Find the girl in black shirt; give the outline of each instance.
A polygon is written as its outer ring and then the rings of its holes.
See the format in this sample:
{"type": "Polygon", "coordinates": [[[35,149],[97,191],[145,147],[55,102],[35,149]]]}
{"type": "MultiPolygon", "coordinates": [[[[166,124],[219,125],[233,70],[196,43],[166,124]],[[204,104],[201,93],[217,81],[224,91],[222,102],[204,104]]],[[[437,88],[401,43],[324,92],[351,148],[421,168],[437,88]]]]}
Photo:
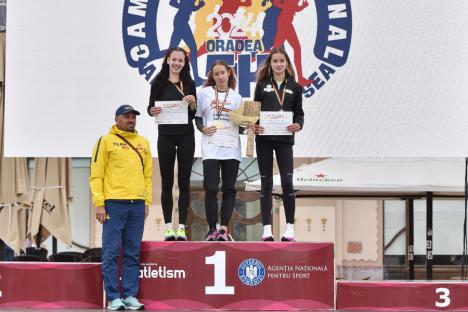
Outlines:
{"type": "Polygon", "coordinates": [[[193,120],[196,110],[196,90],[194,81],[191,77],[187,52],[181,48],[170,48],[165,57],[160,71],[152,83],[148,111],[149,116],[155,116],[161,113],[161,107],[155,107],[155,101],[166,101],[183,100],[187,102],[188,108],[188,124],[176,124],[158,125],[158,139],[157,146],[162,183],[161,202],[166,227],[165,240],[187,240],[185,226],[190,200],[190,178],[194,155],[195,147],[193,120]],[[172,227],[172,214],[173,204],[172,189],[174,181],[174,167],[176,154],[177,155],[179,196],[178,202],[179,214],[179,227],[175,232],[172,227]]]}
{"type": "Polygon", "coordinates": [[[256,148],[258,164],[261,178],[261,195],[260,199],[262,218],[264,228],[262,240],[267,241],[273,241],[271,225],[273,174],[273,152],[275,152],[280,173],[283,192],[283,201],[287,223],[286,228],[281,238],[282,241],[294,241],[295,194],[293,186],[293,155],[294,133],[302,130],[304,119],[304,113],[302,109],[302,88],[296,81],[296,76],[288,55],[282,47],[272,48],[270,55],[258,71],[254,100],[261,102],[261,111],[293,111],[293,123],[286,128],[292,135],[258,135],[264,133],[264,128],[260,125],[251,126],[256,134],[256,148]]]}

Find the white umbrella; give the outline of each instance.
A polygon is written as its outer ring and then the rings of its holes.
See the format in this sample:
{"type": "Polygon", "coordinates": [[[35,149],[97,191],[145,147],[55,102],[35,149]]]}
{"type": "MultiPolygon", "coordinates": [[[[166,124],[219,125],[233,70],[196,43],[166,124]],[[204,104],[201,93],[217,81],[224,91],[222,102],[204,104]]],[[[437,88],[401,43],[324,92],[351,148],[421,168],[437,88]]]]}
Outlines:
{"type": "MultiPolygon", "coordinates": [[[[301,194],[318,195],[351,195],[355,196],[364,195],[419,195],[431,191],[435,195],[439,194],[460,196],[464,194],[464,159],[460,158],[360,158],[356,159],[336,158],[331,158],[308,165],[304,165],[294,170],[293,184],[295,189],[301,194]]],[[[273,178],[273,193],[281,194],[280,176],[276,174],[273,178]]],[[[247,184],[246,191],[260,190],[260,179],[247,184]]]]}
{"type": "Polygon", "coordinates": [[[0,238],[9,246],[17,252],[24,247],[26,235],[26,213],[25,209],[30,203],[28,180],[27,161],[25,158],[0,158],[0,238]]]}
{"type": "Polygon", "coordinates": [[[50,234],[67,245],[71,245],[71,240],[69,216],[69,202],[72,198],[71,189],[71,160],[68,158],[35,158],[35,166],[33,188],[34,195],[32,213],[30,218],[28,236],[30,239],[39,243],[45,240],[50,234]]]}

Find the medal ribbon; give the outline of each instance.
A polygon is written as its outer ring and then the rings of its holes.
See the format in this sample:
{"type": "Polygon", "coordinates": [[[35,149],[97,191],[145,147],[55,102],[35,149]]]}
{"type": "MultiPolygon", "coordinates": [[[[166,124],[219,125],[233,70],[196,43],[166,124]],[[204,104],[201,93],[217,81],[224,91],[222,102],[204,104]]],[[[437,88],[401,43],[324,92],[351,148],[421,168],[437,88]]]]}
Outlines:
{"type": "Polygon", "coordinates": [[[224,108],[229,92],[229,88],[227,89],[224,100],[223,101],[221,104],[219,103],[218,90],[216,86],[215,89],[215,95],[216,105],[217,117],[219,121],[219,119],[221,114],[224,108]]]}
{"type": "Polygon", "coordinates": [[[181,79],[180,82],[180,86],[179,88],[178,84],[171,81],[171,82],[177,89],[182,96],[185,97],[185,95],[183,89],[183,83],[181,79]]]}
{"type": "Polygon", "coordinates": [[[283,109],[283,105],[285,96],[285,91],[287,82],[287,78],[284,82],[284,86],[285,86],[282,92],[282,93],[280,98],[279,92],[276,86],[276,82],[275,84],[272,80],[272,83],[274,90],[276,96],[278,100],[281,107],[281,109],[283,109]]]}

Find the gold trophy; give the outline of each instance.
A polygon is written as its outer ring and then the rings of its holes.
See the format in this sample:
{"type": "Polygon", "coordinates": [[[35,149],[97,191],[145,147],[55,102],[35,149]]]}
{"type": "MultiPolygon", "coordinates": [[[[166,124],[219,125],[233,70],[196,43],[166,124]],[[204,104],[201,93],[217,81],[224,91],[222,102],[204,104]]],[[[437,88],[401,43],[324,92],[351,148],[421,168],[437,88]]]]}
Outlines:
{"type": "Polygon", "coordinates": [[[230,120],[235,124],[239,126],[247,127],[247,138],[246,157],[253,157],[254,147],[254,132],[248,127],[253,124],[254,124],[258,121],[260,117],[261,103],[257,101],[244,101],[240,108],[236,110],[229,112],[230,120]]]}

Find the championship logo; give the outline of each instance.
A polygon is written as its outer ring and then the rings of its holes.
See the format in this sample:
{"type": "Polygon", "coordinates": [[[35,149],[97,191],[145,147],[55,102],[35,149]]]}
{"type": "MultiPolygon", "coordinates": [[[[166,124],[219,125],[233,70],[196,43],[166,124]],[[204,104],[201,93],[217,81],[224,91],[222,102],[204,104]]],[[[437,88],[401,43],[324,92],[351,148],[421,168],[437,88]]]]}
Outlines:
{"type": "Polygon", "coordinates": [[[252,259],[247,259],[243,261],[240,265],[238,269],[238,276],[241,282],[249,286],[255,286],[261,283],[265,276],[265,268],[263,264],[259,260],[251,258],[252,259]]]}
{"type": "Polygon", "coordinates": [[[123,43],[128,64],[135,69],[150,83],[156,76],[165,53],[169,47],[181,47],[189,51],[191,68],[197,86],[201,85],[211,65],[215,60],[222,59],[234,68],[239,82],[239,93],[246,98],[252,97],[253,85],[258,67],[264,62],[273,47],[284,46],[290,57],[296,72],[297,80],[303,87],[304,96],[310,97],[320,90],[347,61],[351,43],[352,21],[350,0],[292,0],[125,0],[122,25],[123,43]]]}

